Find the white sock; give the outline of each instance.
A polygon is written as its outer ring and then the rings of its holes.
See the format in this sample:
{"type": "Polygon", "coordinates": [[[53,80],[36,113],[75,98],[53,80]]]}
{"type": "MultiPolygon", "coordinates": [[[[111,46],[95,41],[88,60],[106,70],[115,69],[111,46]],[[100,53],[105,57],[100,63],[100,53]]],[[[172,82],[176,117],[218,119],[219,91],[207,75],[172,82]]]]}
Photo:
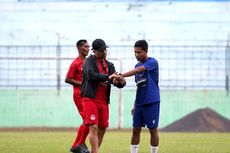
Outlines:
{"type": "Polygon", "coordinates": [[[130,145],[130,153],[138,153],[138,151],[139,145],[130,145]]]}
{"type": "Polygon", "coordinates": [[[157,153],[158,149],[158,146],[152,146],[150,147],[151,153],[157,153]]]}

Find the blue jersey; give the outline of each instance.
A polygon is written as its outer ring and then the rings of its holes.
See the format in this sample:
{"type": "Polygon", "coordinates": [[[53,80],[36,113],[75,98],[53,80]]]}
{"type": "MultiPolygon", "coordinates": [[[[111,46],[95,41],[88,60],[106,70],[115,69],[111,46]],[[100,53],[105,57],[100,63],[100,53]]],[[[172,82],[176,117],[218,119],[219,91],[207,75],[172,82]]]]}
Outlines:
{"type": "Polygon", "coordinates": [[[158,84],[159,80],[159,69],[157,60],[154,58],[149,57],[144,63],[142,63],[140,62],[135,65],[135,68],[142,66],[144,66],[146,70],[135,75],[135,80],[137,87],[136,98],[135,102],[135,106],[139,106],[152,103],[159,102],[160,102],[160,93],[158,84]]]}

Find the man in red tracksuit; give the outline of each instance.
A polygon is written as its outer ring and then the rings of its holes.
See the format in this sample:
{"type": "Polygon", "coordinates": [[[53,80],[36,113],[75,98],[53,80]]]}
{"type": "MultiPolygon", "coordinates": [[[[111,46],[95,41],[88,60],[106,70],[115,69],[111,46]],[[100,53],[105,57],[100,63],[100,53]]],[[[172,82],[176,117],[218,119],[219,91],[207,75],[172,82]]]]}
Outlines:
{"type": "Polygon", "coordinates": [[[84,111],[82,103],[82,99],[80,95],[81,88],[82,82],[82,66],[85,59],[88,54],[89,50],[89,45],[87,41],[88,40],[80,39],[76,44],[76,45],[78,52],[78,57],[74,59],[74,60],[70,66],[68,72],[66,76],[65,82],[70,84],[73,85],[73,99],[78,110],[83,120],[83,122],[78,129],[77,135],[74,142],[71,147],[70,151],[74,153],[85,153],[89,152],[85,144],[85,141],[87,136],[89,132],[89,130],[88,126],[85,126],[84,122],[85,114],[84,116],[84,111]]]}

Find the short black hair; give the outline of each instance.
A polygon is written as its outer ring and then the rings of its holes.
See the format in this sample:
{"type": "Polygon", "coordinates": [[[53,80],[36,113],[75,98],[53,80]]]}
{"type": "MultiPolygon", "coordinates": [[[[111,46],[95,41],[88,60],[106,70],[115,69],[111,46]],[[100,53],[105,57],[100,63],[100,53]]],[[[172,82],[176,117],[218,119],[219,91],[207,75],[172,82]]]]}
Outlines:
{"type": "Polygon", "coordinates": [[[148,42],[147,44],[146,40],[138,40],[137,42],[136,40],[134,47],[139,47],[143,50],[147,52],[148,50],[148,42]]]}
{"type": "Polygon", "coordinates": [[[87,44],[87,40],[85,39],[80,39],[78,42],[77,40],[76,47],[80,48],[78,47],[82,47],[86,42],[87,44]]]}

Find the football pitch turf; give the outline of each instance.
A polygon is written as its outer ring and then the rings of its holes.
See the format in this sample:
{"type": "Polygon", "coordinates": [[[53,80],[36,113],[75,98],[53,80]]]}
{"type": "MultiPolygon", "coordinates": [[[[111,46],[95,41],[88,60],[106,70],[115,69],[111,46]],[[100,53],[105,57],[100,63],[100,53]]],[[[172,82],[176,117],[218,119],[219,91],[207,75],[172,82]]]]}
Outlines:
{"type": "MultiPolygon", "coordinates": [[[[0,134],[0,152],[3,153],[69,153],[69,149],[74,139],[75,135],[75,131],[67,131],[63,132],[57,131],[39,131],[41,132],[23,131],[18,132],[16,131],[2,131],[0,134]]],[[[230,153],[230,133],[174,133],[160,132],[160,138],[159,153],[230,153]]],[[[118,131],[108,130],[105,135],[103,143],[100,149],[100,153],[129,153],[130,140],[131,134],[131,130],[126,130],[118,131]]],[[[141,136],[141,141],[139,149],[139,153],[150,153],[149,140],[149,134],[147,130],[143,130],[141,136]]],[[[89,147],[88,138],[87,140],[87,144],[89,147]]]]}

